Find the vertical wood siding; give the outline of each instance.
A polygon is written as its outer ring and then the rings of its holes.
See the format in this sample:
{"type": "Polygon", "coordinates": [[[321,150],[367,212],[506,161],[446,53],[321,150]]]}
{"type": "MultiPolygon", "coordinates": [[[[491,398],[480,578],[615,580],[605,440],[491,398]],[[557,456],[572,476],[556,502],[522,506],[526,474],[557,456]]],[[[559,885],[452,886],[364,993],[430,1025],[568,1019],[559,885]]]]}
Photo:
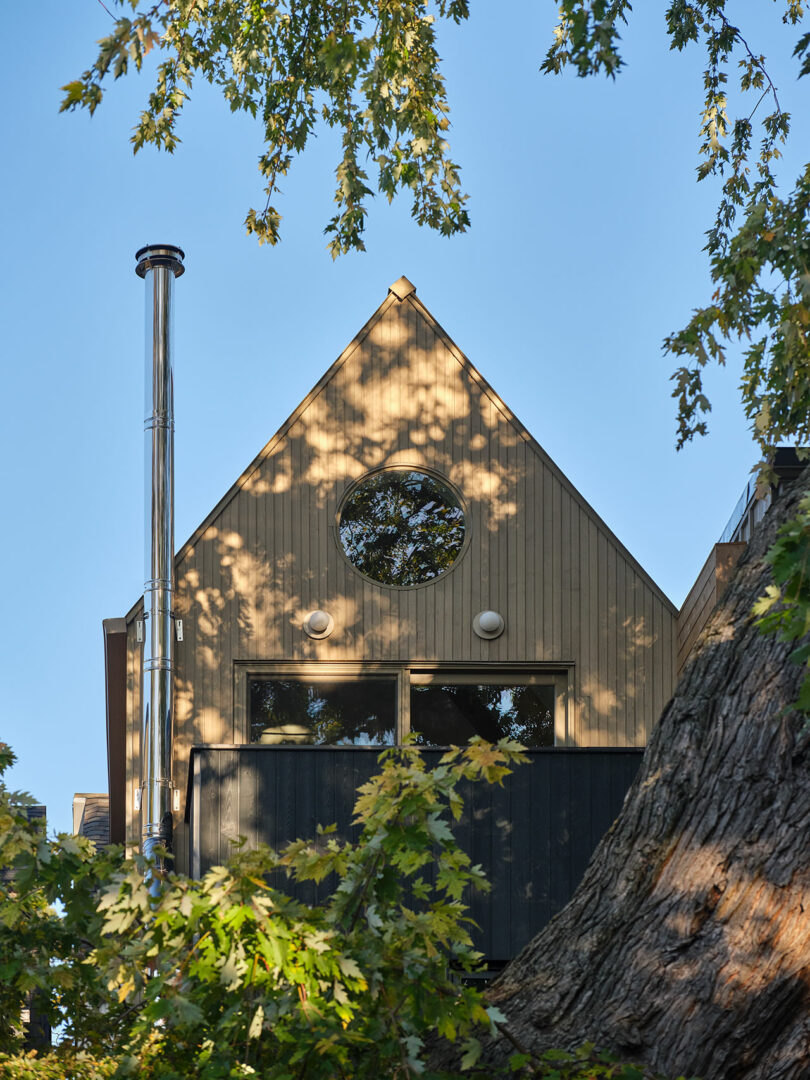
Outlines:
{"type": "MultiPolygon", "coordinates": [[[[573,746],[641,746],[671,693],[674,667],[674,608],[442,331],[414,295],[401,302],[392,295],[177,557],[177,610],[184,621],[185,641],[177,647],[176,781],[184,791],[190,744],[238,741],[234,715],[234,663],[238,661],[418,661],[448,663],[541,663],[570,669],[574,683],[566,742],[573,746]],[[349,487],[368,471],[395,464],[429,469],[447,478],[463,496],[470,542],[454,568],[431,584],[411,589],[385,588],[363,578],[343,557],[337,539],[337,512],[349,487]],[[472,631],[473,615],[489,607],[502,613],[506,631],[496,640],[482,641],[472,631]],[[323,607],[335,617],[332,636],[315,642],[301,630],[306,612],[323,607]]],[[[131,754],[137,756],[137,688],[133,687],[131,754]]]]}

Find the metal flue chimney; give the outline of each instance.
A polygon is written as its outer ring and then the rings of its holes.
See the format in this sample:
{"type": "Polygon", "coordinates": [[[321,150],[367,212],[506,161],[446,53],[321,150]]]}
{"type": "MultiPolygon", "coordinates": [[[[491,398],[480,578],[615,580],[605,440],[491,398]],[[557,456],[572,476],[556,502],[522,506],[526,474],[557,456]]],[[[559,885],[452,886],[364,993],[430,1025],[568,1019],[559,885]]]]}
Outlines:
{"type": "Polygon", "coordinates": [[[173,820],[172,815],[173,792],[172,775],[174,623],[173,613],[174,499],[173,318],[174,280],[184,272],[182,249],[171,245],[149,245],[136,252],[136,272],[146,283],[145,415],[145,560],[143,657],[142,662],[141,795],[142,854],[156,863],[157,872],[151,880],[156,887],[170,860],[154,855],[157,847],[172,851],[173,820]]]}

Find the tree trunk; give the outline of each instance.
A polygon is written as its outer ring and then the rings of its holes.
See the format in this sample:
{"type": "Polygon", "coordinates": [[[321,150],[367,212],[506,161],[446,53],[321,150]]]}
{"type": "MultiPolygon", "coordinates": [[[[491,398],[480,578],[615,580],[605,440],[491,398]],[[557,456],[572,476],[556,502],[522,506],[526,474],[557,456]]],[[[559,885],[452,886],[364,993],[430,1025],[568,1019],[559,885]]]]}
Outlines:
{"type": "MultiPolygon", "coordinates": [[[[759,633],[752,623],[751,607],[770,579],[762,559],[779,525],[793,510],[807,482],[799,478],[769,510],[694,652],[657,727],[622,812],[598,848],[572,901],[509,965],[489,992],[518,1041],[534,1049],[577,1046],[588,1040],[670,1076],[684,1074],[710,1080],[777,1080],[810,1077],[810,735],[789,705],[796,699],[803,670],[788,660],[790,647],[759,633]]],[[[486,1048],[491,1062],[512,1054],[515,1047],[504,1038],[486,1048]]]]}

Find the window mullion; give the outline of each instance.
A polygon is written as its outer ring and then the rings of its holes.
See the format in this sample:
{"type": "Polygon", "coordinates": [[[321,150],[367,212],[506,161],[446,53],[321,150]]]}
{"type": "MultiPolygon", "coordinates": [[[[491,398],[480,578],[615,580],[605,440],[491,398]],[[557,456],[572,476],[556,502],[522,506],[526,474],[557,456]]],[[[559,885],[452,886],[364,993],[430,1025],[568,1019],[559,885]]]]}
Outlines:
{"type": "Polygon", "coordinates": [[[397,743],[401,745],[406,735],[410,733],[410,699],[411,695],[410,684],[410,671],[403,667],[398,674],[399,706],[397,720],[397,743]]]}

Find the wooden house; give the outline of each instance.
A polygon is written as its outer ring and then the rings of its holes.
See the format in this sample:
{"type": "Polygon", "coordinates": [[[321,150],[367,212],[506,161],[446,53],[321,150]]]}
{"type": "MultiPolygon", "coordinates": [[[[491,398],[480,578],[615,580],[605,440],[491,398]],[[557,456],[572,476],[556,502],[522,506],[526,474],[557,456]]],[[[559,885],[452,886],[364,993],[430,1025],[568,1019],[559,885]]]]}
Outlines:
{"type": "MultiPolygon", "coordinates": [[[[652,727],[673,690],[678,657],[678,611],[439,325],[404,276],[319,382],[175,555],[176,612],[184,631],[175,653],[173,772],[177,867],[197,875],[224,858],[237,835],[278,844],[336,820],[347,831],[356,785],[373,772],[378,748],[413,731],[427,747],[459,742],[473,734],[513,734],[530,747],[532,758],[499,793],[474,792],[462,839],[495,879],[494,897],[476,910],[483,948],[494,964],[509,957],[567,900],[598,840],[620,807],[652,727]]],[[[139,845],[141,604],[122,618],[105,621],[111,838],[139,845]]]]}

